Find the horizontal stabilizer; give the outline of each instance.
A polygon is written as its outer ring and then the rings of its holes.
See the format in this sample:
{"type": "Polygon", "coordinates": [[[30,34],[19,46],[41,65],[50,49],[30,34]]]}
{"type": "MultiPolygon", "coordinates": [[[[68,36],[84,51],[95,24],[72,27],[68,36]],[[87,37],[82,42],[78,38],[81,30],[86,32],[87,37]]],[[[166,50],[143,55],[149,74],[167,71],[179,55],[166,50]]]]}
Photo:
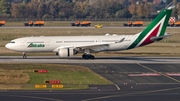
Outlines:
{"type": "Polygon", "coordinates": [[[122,39],[114,43],[119,43],[123,42],[125,38],[122,38],[122,39]]]}
{"type": "Polygon", "coordinates": [[[172,35],[170,34],[166,34],[163,36],[158,36],[160,37],[154,36],[156,37],[151,37],[152,42],[153,41],[157,41],[161,40],[165,38],[169,38],[168,37],[172,35]]]}

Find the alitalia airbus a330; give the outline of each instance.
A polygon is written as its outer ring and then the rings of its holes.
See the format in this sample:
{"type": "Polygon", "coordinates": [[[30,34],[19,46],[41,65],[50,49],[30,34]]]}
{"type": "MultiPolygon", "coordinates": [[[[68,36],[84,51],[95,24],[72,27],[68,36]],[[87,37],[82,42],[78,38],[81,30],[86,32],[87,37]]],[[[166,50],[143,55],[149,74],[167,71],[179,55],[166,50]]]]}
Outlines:
{"type": "Polygon", "coordinates": [[[88,59],[92,59],[96,58],[90,53],[105,51],[118,51],[131,49],[153,43],[153,42],[161,40],[164,38],[168,37],[170,35],[165,32],[172,11],[172,7],[168,7],[160,12],[160,14],[142,31],[141,32],[134,35],[115,35],[95,36],[52,36],[32,37],[28,37],[18,38],[11,41],[7,44],[4,46],[8,49],[24,53],[23,58],[26,58],[26,52],[57,52],[55,53],[61,57],[69,57],[74,55],[75,54],[80,53],[84,53],[81,58],[88,59]]]}

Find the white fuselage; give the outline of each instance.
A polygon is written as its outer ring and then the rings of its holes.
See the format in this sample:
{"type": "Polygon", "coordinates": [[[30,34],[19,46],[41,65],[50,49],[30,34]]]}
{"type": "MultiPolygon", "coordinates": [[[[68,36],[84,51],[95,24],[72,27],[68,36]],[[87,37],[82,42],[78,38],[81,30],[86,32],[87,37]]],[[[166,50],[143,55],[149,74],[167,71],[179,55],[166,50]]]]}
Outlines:
{"type": "Polygon", "coordinates": [[[15,51],[26,52],[56,52],[58,51],[57,48],[63,48],[67,47],[74,48],[81,46],[82,47],[87,45],[91,47],[91,49],[93,49],[94,52],[107,51],[115,51],[124,50],[128,48],[136,39],[139,35],[140,34],[136,34],[134,35],[114,35],[96,36],[50,36],[30,37],[18,38],[11,41],[10,43],[6,44],[6,48],[8,48],[15,51]],[[121,42],[117,42],[122,39],[123,39],[123,38],[125,39],[121,42]],[[32,47],[28,45],[32,44],[33,43],[32,47]],[[102,44],[108,44],[106,45],[100,45],[102,44]],[[92,47],[91,46],[92,44],[92,47]]]}

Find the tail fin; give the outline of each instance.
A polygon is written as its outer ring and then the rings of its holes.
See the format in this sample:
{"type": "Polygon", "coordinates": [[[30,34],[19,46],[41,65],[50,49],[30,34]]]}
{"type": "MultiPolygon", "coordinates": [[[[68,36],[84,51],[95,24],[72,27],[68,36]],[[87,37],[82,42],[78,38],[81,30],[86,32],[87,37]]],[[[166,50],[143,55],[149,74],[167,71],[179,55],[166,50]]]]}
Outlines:
{"type": "Polygon", "coordinates": [[[138,37],[132,44],[128,49],[131,49],[132,48],[141,46],[149,44],[153,42],[155,42],[151,40],[151,37],[157,37],[164,36],[165,32],[170,16],[171,16],[172,8],[167,8],[169,9],[165,9],[162,11],[160,13],[145,29],[141,32],[140,32],[138,37]]]}

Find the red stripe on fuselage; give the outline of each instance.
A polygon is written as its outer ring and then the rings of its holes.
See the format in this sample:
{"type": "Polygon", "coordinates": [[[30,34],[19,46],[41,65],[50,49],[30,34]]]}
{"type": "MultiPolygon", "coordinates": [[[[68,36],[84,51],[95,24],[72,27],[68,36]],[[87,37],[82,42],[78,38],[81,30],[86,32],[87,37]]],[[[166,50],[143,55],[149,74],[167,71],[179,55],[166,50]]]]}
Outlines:
{"type": "Polygon", "coordinates": [[[158,33],[160,27],[160,23],[155,29],[144,41],[140,46],[146,45],[152,43],[153,41],[152,42],[151,37],[156,36],[158,33]]]}

